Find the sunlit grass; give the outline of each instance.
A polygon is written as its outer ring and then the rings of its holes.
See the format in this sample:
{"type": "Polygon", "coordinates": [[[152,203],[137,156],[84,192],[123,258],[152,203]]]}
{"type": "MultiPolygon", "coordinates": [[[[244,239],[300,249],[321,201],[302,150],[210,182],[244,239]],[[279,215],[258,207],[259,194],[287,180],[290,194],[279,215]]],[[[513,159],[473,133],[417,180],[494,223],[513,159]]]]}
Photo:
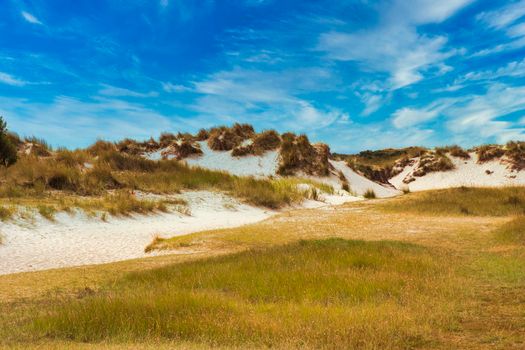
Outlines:
{"type": "Polygon", "coordinates": [[[511,221],[505,224],[496,231],[496,238],[499,242],[506,243],[510,243],[525,244],[525,215],[520,215],[515,218],[511,221]]]}
{"type": "Polygon", "coordinates": [[[138,198],[126,191],[117,191],[101,196],[90,196],[86,197],[82,196],[69,195],[62,193],[55,193],[36,198],[26,198],[0,199],[0,203],[3,202],[7,204],[1,207],[6,209],[8,215],[5,220],[11,219],[16,216],[23,220],[32,221],[36,213],[50,221],[54,221],[55,217],[58,212],[64,212],[73,213],[75,209],[82,211],[89,216],[97,216],[102,215],[103,218],[107,218],[107,214],[114,216],[126,216],[132,214],[145,214],[157,212],[165,212],[174,210],[184,212],[186,207],[186,203],[183,199],[175,198],[164,198],[156,200],[144,199],[138,198]]]}
{"type": "Polygon", "coordinates": [[[447,260],[425,248],[397,242],[368,242],[334,239],[322,241],[305,241],[285,246],[253,251],[132,274],[119,281],[111,290],[78,301],[72,300],[50,309],[33,323],[33,333],[53,338],[93,342],[109,340],[122,341],[145,341],[157,339],[175,340],[226,346],[268,346],[321,347],[331,343],[333,347],[402,347],[421,346],[430,338],[430,332],[438,331],[454,321],[449,312],[452,305],[448,299],[458,295],[450,278],[451,266],[447,260]]]}
{"type": "Polygon", "coordinates": [[[383,204],[380,207],[388,211],[409,212],[432,215],[493,216],[517,215],[525,213],[525,187],[480,188],[465,188],[457,188],[433,191],[428,191],[416,193],[411,193],[383,204]]]}

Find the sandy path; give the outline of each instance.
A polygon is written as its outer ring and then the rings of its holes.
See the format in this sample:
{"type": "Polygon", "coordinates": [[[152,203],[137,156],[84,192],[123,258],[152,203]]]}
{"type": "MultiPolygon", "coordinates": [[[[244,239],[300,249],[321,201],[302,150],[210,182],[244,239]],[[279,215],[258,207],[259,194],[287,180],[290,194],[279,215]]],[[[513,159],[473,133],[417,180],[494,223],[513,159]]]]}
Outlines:
{"type": "Polygon", "coordinates": [[[186,234],[210,229],[234,227],[263,220],[274,214],[275,212],[242,204],[234,199],[218,193],[200,191],[186,193],[181,196],[188,201],[191,211],[191,216],[178,213],[166,213],[147,216],[137,216],[126,218],[110,218],[107,222],[97,219],[91,219],[80,213],[73,215],[62,213],[57,214],[55,223],[41,218],[37,219],[34,224],[10,223],[0,223],[0,231],[3,237],[3,245],[0,245],[0,275],[21,272],[63,267],[105,263],[143,257],[152,255],[144,253],[144,248],[157,233],[167,237],[186,234]]]}

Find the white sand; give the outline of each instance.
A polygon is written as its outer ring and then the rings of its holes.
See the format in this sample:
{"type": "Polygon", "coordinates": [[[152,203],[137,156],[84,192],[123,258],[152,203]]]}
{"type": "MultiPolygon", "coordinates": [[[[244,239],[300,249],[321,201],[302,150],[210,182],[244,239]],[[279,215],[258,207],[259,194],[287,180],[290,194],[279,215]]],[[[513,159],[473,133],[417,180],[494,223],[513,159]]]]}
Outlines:
{"type": "Polygon", "coordinates": [[[471,153],[471,159],[465,160],[455,157],[450,157],[455,166],[455,169],[448,171],[429,173],[421,177],[414,177],[416,180],[408,184],[403,183],[404,179],[412,176],[412,172],[417,168],[418,162],[417,158],[415,164],[405,168],[403,172],[389,180],[392,185],[399,189],[407,188],[411,191],[417,191],[448,188],[465,186],[470,187],[489,187],[512,186],[521,186],[525,185],[525,171],[516,172],[509,169],[508,164],[505,164],[504,160],[496,160],[480,164],[477,163],[477,154],[471,153]],[[486,171],[492,172],[489,175],[486,171]]]}
{"type": "Polygon", "coordinates": [[[147,216],[135,216],[131,218],[110,218],[107,223],[99,219],[88,218],[82,214],[71,215],[63,213],[57,214],[55,224],[40,217],[33,224],[11,223],[1,224],[0,231],[4,239],[4,244],[0,246],[0,274],[73,266],[104,263],[148,256],[144,251],[145,246],[150,243],[156,233],[165,238],[210,229],[234,227],[263,220],[276,212],[241,204],[232,198],[218,193],[200,191],[184,193],[182,197],[187,200],[191,209],[191,216],[175,213],[159,214],[147,216]]]}
{"type": "MultiPolygon", "coordinates": [[[[51,222],[38,215],[32,224],[20,219],[0,225],[0,233],[5,240],[0,247],[0,275],[20,272],[105,263],[155,255],[160,253],[144,254],[144,249],[157,234],[164,238],[177,236],[205,230],[235,227],[263,220],[278,212],[246,205],[224,194],[205,191],[185,192],[180,196],[188,202],[191,215],[186,215],[176,212],[155,214],[146,216],[138,215],[127,218],[110,218],[106,223],[98,218],[90,218],[81,212],[72,215],[64,213],[56,214],[56,222],[51,222]]],[[[309,200],[293,208],[311,208],[330,207],[348,202],[363,199],[346,194],[329,195],[322,193],[317,201],[309,200]]],[[[162,196],[137,192],[136,196],[155,200],[162,196]]]]}
{"type": "Polygon", "coordinates": [[[378,198],[383,198],[395,196],[400,194],[401,192],[398,190],[384,186],[369,179],[357,173],[349,167],[348,167],[344,161],[336,161],[330,160],[330,162],[335,169],[342,172],[346,178],[349,184],[351,191],[357,195],[362,196],[368,190],[373,190],[378,198]]]}
{"type": "Polygon", "coordinates": [[[243,176],[257,176],[261,177],[270,176],[275,176],[279,161],[279,151],[267,151],[261,156],[250,155],[239,157],[231,157],[231,151],[215,151],[210,149],[206,141],[199,142],[203,155],[191,157],[186,159],[188,165],[201,167],[214,170],[226,171],[234,175],[243,176]]]}

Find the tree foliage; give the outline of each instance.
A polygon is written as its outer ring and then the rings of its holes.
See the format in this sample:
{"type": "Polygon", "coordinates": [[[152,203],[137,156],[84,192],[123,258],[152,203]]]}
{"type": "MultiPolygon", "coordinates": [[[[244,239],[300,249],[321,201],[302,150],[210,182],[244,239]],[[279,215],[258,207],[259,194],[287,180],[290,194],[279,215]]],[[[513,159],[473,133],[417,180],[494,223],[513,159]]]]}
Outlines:
{"type": "Polygon", "coordinates": [[[7,124],[0,115],[0,165],[7,166],[15,163],[17,159],[17,151],[15,146],[11,141],[8,135],[7,130],[7,124]]]}

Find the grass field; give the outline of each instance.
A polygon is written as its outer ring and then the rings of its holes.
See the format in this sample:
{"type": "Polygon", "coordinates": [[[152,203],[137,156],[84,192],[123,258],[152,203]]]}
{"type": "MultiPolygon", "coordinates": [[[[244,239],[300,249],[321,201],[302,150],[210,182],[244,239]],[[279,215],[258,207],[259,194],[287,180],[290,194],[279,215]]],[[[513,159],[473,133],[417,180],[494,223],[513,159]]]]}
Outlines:
{"type": "Polygon", "coordinates": [[[525,187],[481,188],[470,188],[464,187],[409,194],[386,203],[381,207],[390,212],[408,212],[432,215],[497,216],[516,215],[525,214],[525,187]]]}
{"type": "Polygon", "coordinates": [[[399,198],[347,204],[334,210],[320,209],[287,212],[260,223],[232,229],[203,232],[158,241],[152,249],[194,249],[195,255],[173,255],[95,266],[0,276],[0,344],[6,347],[33,348],[85,348],[89,346],[116,349],[152,348],[314,348],[405,349],[409,348],[440,349],[520,349],[525,347],[525,248],[522,217],[504,201],[511,193],[521,201],[523,193],[515,189],[490,190],[491,200],[485,200],[486,190],[458,190],[448,192],[413,193],[399,198]],[[450,199],[448,205],[426,205],[430,198],[450,199]],[[456,210],[460,205],[468,205],[469,214],[456,210]]]}

